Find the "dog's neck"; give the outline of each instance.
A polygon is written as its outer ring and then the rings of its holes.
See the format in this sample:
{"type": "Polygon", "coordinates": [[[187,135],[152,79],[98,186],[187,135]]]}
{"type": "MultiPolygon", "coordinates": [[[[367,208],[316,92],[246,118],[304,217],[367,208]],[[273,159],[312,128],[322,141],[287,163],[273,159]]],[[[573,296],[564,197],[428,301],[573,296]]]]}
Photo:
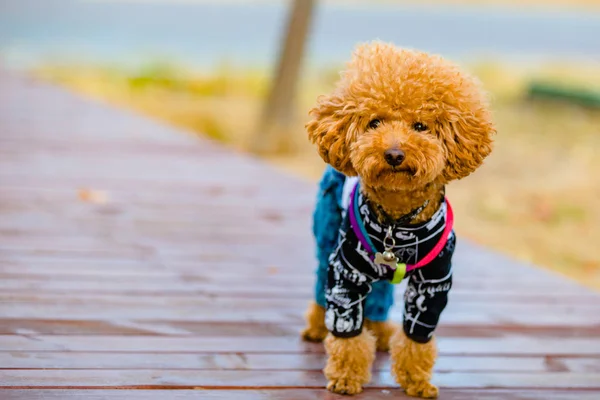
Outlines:
{"type": "Polygon", "coordinates": [[[432,183],[422,188],[414,190],[390,190],[370,187],[363,184],[361,185],[363,193],[372,204],[376,204],[380,207],[373,207],[373,210],[377,216],[379,222],[384,222],[389,218],[396,220],[410,213],[417,208],[422,206],[428,201],[426,207],[417,215],[412,219],[411,224],[421,223],[429,220],[438,209],[443,199],[444,187],[442,184],[432,183]]]}

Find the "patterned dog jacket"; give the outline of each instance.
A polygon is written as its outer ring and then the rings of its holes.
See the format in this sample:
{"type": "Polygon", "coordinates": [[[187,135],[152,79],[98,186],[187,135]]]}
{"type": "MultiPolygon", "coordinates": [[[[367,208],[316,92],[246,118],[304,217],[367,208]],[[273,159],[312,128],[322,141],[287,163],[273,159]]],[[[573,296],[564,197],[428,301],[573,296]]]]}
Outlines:
{"type": "MultiPolygon", "coordinates": [[[[325,291],[326,308],[325,321],[327,328],[334,336],[347,338],[360,335],[364,322],[366,301],[372,291],[374,284],[391,279],[390,270],[382,268],[371,260],[368,253],[352,228],[347,210],[349,193],[348,188],[355,184],[355,179],[347,178],[342,194],[342,218],[336,244],[329,258],[325,291]]],[[[430,341],[441,314],[447,303],[448,293],[452,285],[452,272],[451,261],[456,241],[455,233],[451,231],[442,249],[429,263],[406,274],[407,286],[404,298],[404,309],[403,326],[405,334],[414,341],[424,343],[430,341]]],[[[447,217],[447,204],[445,199],[429,221],[413,225],[394,226],[392,232],[395,243],[392,250],[402,264],[415,264],[430,253],[443,236],[447,217]]],[[[378,251],[383,251],[383,243],[388,227],[380,224],[366,199],[359,193],[356,198],[359,212],[366,232],[378,251]]]]}

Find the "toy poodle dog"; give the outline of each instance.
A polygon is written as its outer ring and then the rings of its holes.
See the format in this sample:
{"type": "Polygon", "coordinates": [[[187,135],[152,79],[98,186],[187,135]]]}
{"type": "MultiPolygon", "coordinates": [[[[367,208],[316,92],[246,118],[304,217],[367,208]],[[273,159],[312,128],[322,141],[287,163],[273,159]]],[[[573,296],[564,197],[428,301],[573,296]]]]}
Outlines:
{"type": "Polygon", "coordinates": [[[390,44],[375,42],[359,46],[332,94],[320,97],[307,126],[309,137],[328,166],[321,181],[313,225],[317,243],[318,266],[315,299],[306,313],[307,326],[301,335],[308,341],[324,341],[328,358],[324,372],[328,381],[327,388],[338,394],[358,394],[369,380],[376,350],[391,351],[392,374],[408,395],[429,398],[437,398],[438,390],[430,381],[437,354],[434,333],[452,285],[452,257],[456,241],[452,209],[445,195],[445,184],[463,178],[476,170],[491,151],[494,129],[485,97],[475,80],[444,59],[421,52],[400,49],[390,44]],[[402,327],[388,322],[388,313],[393,301],[393,285],[407,279],[402,327]]]}

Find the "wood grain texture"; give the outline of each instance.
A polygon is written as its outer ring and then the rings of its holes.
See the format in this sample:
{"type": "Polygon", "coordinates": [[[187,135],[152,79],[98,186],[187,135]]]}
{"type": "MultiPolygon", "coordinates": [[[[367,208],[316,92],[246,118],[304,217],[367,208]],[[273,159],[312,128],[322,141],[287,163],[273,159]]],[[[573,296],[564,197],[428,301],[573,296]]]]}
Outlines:
{"type": "MultiPolygon", "coordinates": [[[[160,337],[150,336],[68,336],[54,335],[50,336],[21,334],[23,335],[0,335],[0,351],[56,351],[101,352],[114,351],[132,353],[141,352],[174,353],[188,352],[195,353],[218,352],[288,353],[323,352],[323,345],[314,343],[307,343],[294,336],[285,337],[269,336],[245,337],[241,340],[233,340],[229,337],[164,336],[160,337]]],[[[500,338],[438,337],[439,353],[445,355],[475,355],[479,354],[492,355],[585,355],[600,356],[600,348],[597,344],[599,338],[564,338],[560,340],[553,338],[544,338],[520,337],[516,335],[509,335],[500,338]]]]}
{"type": "MultiPolygon", "coordinates": [[[[0,353],[0,369],[100,369],[137,370],[141,369],[200,370],[293,370],[321,371],[325,364],[325,355],[321,353],[304,353],[296,354],[280,353],[276,354],[260,353],[203,353],[199,354],[181,353],[130,353],[108,352],[97,353],[83,352],[35,352],[14,351],[0,353]]],[[[600,373],[600,357],[528,356],[505,357],[501,356],[442,356],[438,360],[435,367],[436,372],[469,372],[473,373],[488,372],[579,372],[600,373]]],[[[390,367],[388,354],[378,353],[373,370],[380,371],[389,371],[390,367]]]]}
{"type": "MultiPolygon", "coordinates": [[[[315,262],[310,223],[316,184],[295,179],[252,158],[135,115],[66,92],[34,80],[0,71],[0,312],[0,400],[107,399],[289,399],[343,399],[325,390],[323,345],[300,342],[302,314],[312,295],[315,262]]],[[[482,399],[600,399],[600,295],[561,277],[473,245],[460,237],[455,258],[455,285],[438,330],[440,353],[433,380],[441,386],[441,399],[461,400],[482,399]]],[[[377,354],[372,383],[358,399],[406,398],[390,376],[388,355],[377,354]]],[[[403,284],[397,288],[393,319],[401,320],[403,284]]]]}
{"type": "MultiPolygon", "coordinates": [[[[97,390],[31,389],[27,390],[13,389],[7,389],[2,392],[7,396],[2,400],[60,400],[72,398],[90,400],[162,400],[166,399],[181,400],[201,399],[216,400],[228,400],[232,399],[249,400],[343,400],[349,397],[333,394],[323,390],[291,388],[284,389],[254,390],[249,389],[233,390],[229,389],[221,390],[214,390],[199,388],[195,390],[121,390],[97,390]]],[[[440,397],[440,400],[535,400],[539,399],[550,400],[597,400],[597,393],[586,390],[555,390],[524,389],[516,390],[494,389],[455,389],[447,388],[440,397]]],[[[359,396],[352,397],[372,400],[411,399],[415,398],[407,396],[400,390],[391,388],[381,389],[368,388],[359,396]]]]}
{"type": "MultiPolygon", "coordinates": [[[[2,370],[5,383],[1,387],[45,387],[52,386],[66,388],[70,387],[103,388],[153,387],[160,388],[188,388],[203,387],[213,389],[231,387],[245,388],[254,386],[267,388],[290,387],[323,388],[326,384],[326,380],[321,371],[281,370],[259,371],[239,370],[234,371],[222,370],[170,370],[166,369],[154,370],[69,370],[67,375],[63,370],[14,370],[2,370]]],[[[575,373],[562,372],[532,373],[525,372],[491,373],[437,372],[433,379],[434,383],[443,387],[460,388],[520,388],[535,387],[547,389],[589,388],[595,390],[600,390],[600,373],[579,372],[575,373]]],[[[384,388],[397,386],[389,373],[376,373],[368,387],[384,388]]]]}

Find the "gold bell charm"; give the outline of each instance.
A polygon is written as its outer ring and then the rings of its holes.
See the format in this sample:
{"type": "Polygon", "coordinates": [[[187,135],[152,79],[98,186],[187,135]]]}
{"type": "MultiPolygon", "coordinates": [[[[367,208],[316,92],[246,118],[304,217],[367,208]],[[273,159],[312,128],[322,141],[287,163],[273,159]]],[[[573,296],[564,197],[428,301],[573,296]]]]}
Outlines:
{"type": "Polygon", "coordinates": [[[387,262],[391,262],[396,260],[396,256],[395,255],[392,251],[387,250],[382,253],[383,259],[387,262]]]}

